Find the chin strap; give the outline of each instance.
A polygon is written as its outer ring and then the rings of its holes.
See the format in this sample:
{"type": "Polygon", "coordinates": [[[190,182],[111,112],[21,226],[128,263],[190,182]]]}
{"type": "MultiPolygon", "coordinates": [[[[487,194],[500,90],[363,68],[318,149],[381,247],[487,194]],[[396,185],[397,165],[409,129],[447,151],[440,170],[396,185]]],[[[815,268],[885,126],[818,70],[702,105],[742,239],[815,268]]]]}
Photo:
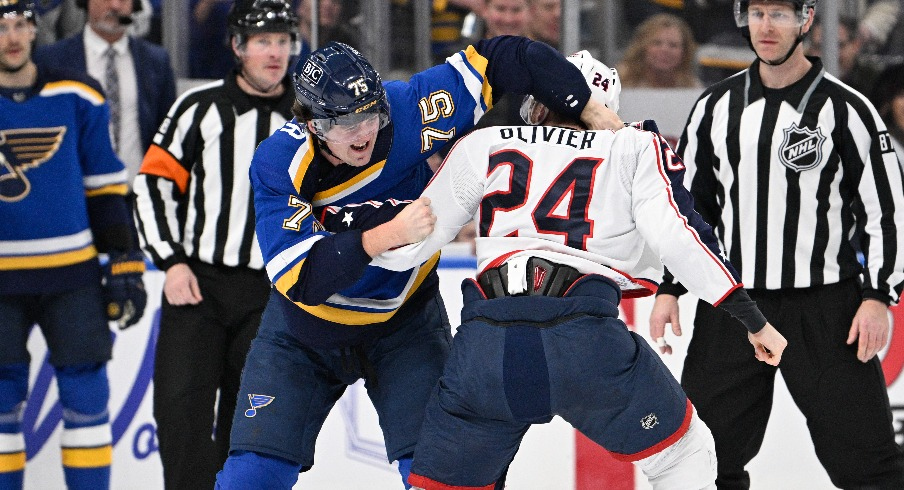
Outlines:
{"type": "Polygon", "coordinates": [[[326,141],[319,136],[314,133],[316,143],[318,148],[333,157],[341,160],[341,158],[334,154],[329,147],[326,141]]]}

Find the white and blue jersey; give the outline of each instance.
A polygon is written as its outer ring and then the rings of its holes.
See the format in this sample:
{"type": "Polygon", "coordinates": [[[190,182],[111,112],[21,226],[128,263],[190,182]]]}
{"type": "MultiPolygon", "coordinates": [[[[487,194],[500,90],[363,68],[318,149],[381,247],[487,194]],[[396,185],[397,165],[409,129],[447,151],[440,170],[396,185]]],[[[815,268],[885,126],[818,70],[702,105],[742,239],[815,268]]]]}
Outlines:
{"type": "Polygon", "coordinates": [[[39,66],[38,80],[34,87],[26,89],[4,89],[0,94],[0,294],[49,293],[73,289],[100,279],[96,256],[99,252],[113,248],[128,250],[130,245],[130,217],[124,197],[127,191],[126,170],[112,149],[108,129],[109,111],[99,87],[89,79],[61,74],[39,66]]]}
{"type": "Polygon", "coordinates": [[[324,158],[303,124],[293,119],[257,147],[250,171],[255,200],[256,228],[270,280],[287,300],[283,306],[294,334],[302,341],[317,348],[351,345],[388,333],[385,324],[404,307],[418,308],[421,302],[436,295],[438,281],[435,272],[438,252],[418,268],[397,272],[369,265],[370,259],[361,245],[361,230],[331,234],[318,218],[326,207],[365,202],[417,198],[433,175],[426,159],[451,140],[469,130],[492,105],[493,96],[506,91],[545,93],[551,104],[577,117],[589,98],[589,91],[579,76],[574,77],[576,87],[548,87],[556,77],[542,77],[537,72],[573,68],[563,57],[543,66],[527,65],[525,51],[549,48],[522,38],[508,37],[482,41],[448,58],[446,63],[415,74],[409,82],[393,81],[384,84],[392,122],[379,132],[371,161],[366,166],[333,165],[324,158]]]}

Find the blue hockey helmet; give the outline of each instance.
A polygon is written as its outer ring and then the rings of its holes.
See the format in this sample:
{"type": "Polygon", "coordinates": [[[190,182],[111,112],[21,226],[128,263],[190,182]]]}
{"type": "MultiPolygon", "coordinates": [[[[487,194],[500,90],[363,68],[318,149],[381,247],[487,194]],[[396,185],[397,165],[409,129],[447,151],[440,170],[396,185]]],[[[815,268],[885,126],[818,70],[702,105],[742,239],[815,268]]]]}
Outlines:
{"type": "Polygon", "coordinates": [[[34,23],[36,21],[34,7],[34,3],[30,0],[0,0],[0,17],[8,17],[20,15],[34,23]]]}
{"type": "Polygon", "coordinates": [[[299,60],[294,69],[293,76],[296,99],[299,104],[310,111],[315,132],[321,139],[334,125],[353,126],[363,118],[378,115],[380,129],[389,123],[389,107],[380,75],[358,51],[343,43],[332,42],[312,53],[308,58],[299,60]]]}

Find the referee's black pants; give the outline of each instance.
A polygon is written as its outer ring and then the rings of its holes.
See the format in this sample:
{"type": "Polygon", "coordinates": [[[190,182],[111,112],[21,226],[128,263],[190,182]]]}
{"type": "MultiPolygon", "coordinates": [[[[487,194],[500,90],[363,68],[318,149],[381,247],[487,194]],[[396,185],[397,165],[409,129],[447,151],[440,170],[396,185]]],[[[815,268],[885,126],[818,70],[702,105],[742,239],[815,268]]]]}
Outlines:
{"type": "Polygon", "coordinates": [[[166,490],[214,488],[216,474],[227,458],[233,413],[235,409],[241,373],[250,344],[256,334],[269,295],[270,283],[265,272],[244,268],[219,267],[190,261],[190,267],[198,279],[203,301],[194,306],[172,306],[163,298],[159,333],[155,359],[153,407],[166,490]]]}
{"type": "MultiPolygon", "coordinates": [[[[789,340],[779,368],[794,401],[805,417],[817,456],[835,486],[846,489],[904,489],[904,456],[895,441],[887,392],[878,356],[863,364],[856,358],[857,342],[849,346],[846,341],[853,318],[861,302],[861,291],[856,281],[848,280],[837,284],[810,288],[748,291],[766,317],[789,340]]],[[[772,405],[776,368],[756,360],[744,327],[726,312],[701,301],[697,307],[693,333],[682,373],[682,386],[713,434],[717,448],[719,489],[748,489],[751,479],[743,467],[760,451],[772,405]]]]}

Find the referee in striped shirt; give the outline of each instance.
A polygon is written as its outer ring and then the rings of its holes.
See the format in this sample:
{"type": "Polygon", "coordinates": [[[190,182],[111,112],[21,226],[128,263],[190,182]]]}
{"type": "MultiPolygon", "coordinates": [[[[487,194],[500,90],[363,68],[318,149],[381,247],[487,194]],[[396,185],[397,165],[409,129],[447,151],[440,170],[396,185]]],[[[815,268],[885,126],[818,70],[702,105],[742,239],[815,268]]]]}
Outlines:
{"type": "Polygon", "coordinates": [[[291,56],[296,50],[298,20],[290,0],[237,0],[228,16],[232,47],[239,66],[223,79],[186,92],[175,102],[149,148],[134,186],[139,232],[143,245],[157,267],[166,272],[154,373],[154,409],[166,490],[214,488],[215,475],[227,458],[232,420],[244,362],[269,297],[270,285],[257,239],[249,169],[256,146],[290,119],[295,94],[287,73],[291,56]]]}
{"type": "MultiPolygon", "coordinates": [[[[732,264],[739,270],[746,288],[768,319],[789,341],[780,368],[791,395],[806,418],[816,453],[833,484],[841,488],[904,489],[904,458],[895,440],[889,403],[878,354],[889,339],[888,305],[898,303],[904,279],[904,183],[886,127],[865,97],[825,72],[820,59],[806,57],[800,44],[813,23],[816,0],[774,1],[734,0],[736,20],[758,57],[748,69],[709,88],[696,102],[678,146],[698,212],[712,224],[732,264]]],[[[681,383],[715,437],[718,461],[717,486],[721,489],[749,489],[750,478],[744,467],[760,450],[771,409],[776,369],[751,357],[746,337],[724,324],[737,322],[717,308],[699,301],[681,383]]],[[[651,335],[666,353],[671,350],[662,339],[667,322],[679,336],[677,296],[686,291],[666,272],[650,318],[651,335]]]]}

